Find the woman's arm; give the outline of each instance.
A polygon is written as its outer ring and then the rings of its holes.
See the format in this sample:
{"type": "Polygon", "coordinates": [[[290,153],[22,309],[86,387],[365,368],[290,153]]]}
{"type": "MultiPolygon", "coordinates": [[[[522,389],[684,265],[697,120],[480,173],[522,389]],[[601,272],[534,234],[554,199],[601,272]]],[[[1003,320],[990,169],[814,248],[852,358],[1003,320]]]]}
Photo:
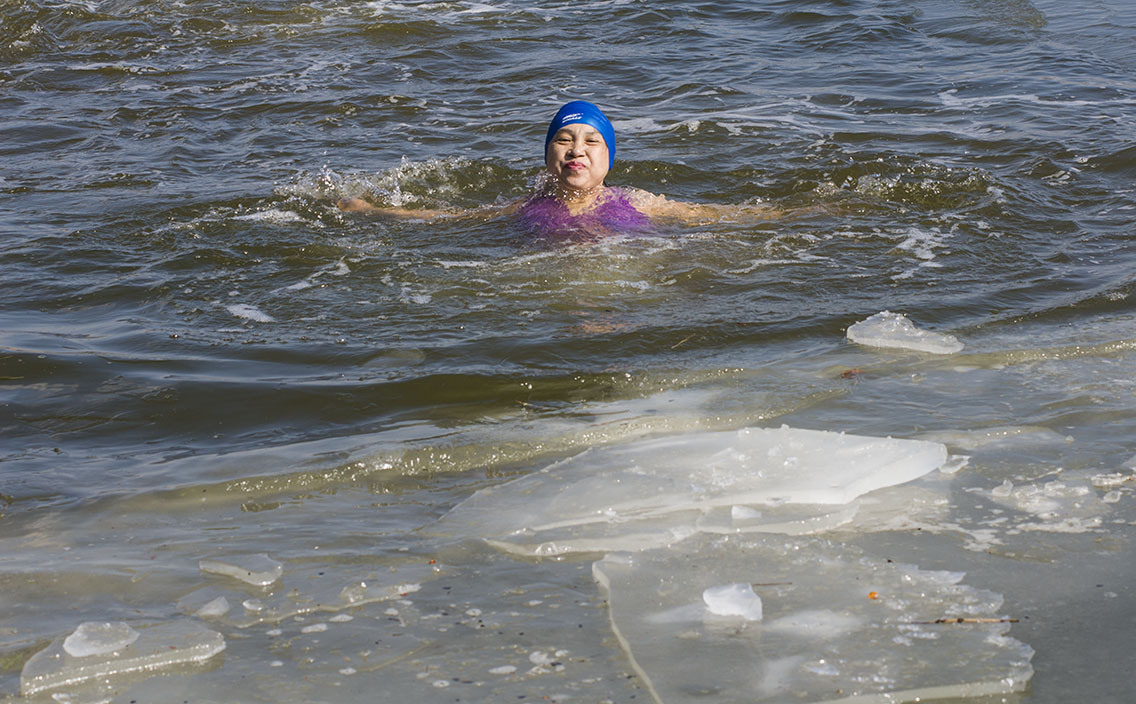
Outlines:
{"type": "Polygon", "coordinates": [[[763,204],[702,204],[670,200],[664,196],[637,189],[627,189],[630,203],[650,218],[673,219],[689,224],[706,224],[716,222],[754,222],[819,212],[817,208],[810,208],[786,210],[763,204]]]}

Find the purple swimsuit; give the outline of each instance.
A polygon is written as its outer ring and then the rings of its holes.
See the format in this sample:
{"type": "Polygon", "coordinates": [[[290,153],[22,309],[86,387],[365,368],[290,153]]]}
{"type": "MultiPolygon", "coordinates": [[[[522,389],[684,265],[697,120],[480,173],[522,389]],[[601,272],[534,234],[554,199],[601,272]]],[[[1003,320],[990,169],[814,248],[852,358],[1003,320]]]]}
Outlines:
{"type": "Polygon", "coordinates": [[[648,217],[634,207],[622,189],[612,187],[604,190],[593,208],[579,215],[571,215],[566,205],[550,195],[534,195],[517,210],[517,218],[525,228],[536,234],[576,241],[589,241],[603,236],[631,231],[641,231],[651,226],[648,217]]]}

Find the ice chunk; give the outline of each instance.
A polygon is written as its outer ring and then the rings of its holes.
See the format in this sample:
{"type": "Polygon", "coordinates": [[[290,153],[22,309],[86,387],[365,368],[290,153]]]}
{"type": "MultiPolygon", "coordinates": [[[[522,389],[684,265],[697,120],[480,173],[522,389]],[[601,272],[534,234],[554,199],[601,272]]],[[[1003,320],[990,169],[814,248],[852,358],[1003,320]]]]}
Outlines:
{"type": "Polygon", "coordinates": [[[1000,616],[1001,596],[961,584],[961,573],[932,572],[870,556],[849,545],[815,538],[768,535],[718,536],[699,534],[675,547],[607,556],[593,565],[593,572],[606,595],[614,631],[656,701],[679,704],[709,701],[780,702],[899,702],[925,699],[1003,694],[1023,690],[1032,675],[1032,649],[1007,635],[1011,625],[1000,616]],[[705,619],[706,590],[725,584],[749,586],[761,598],[764,621],[705,619]]]}
{"type": "Polygon", "coordinates": [[[277,581],[283,575],[283,565],[264,554],[236,556],[212,559],[204,559],[199,562],[199,566],[202,571],[228,576],[256,586],[268,586],[277,581]]]}
{"type": "Polygon", "coordinates": [[[227,598],[223,596],[219,596],[209,601],[196,610],[196,615],[203,618],[213,618],[222,616],[230,610],[231,606],[227,598]]]}
{"type": "Polygon", "coordinates": [[[738,431],[688,433],[591,450],[519,479],[479,491],[451,511],[429,530],[439,535],[490,537],[495,545],[510,546],[530,554],[556,554],[576,550],[645,549],[676,543],[700,530],[805,532],[846,523],[855,512],[833,509],[875,489],[909,481],[935,470],[948,458],[944,445],[922,441],[867,437],[784,427],[777,429],[745,429],[738,431]],[[748,506],[735,516],[733,506],[748,506]]]}
{"type": "Polygon", "coordinates": [[[722,616],[739,616],[748,621],[762,621],[762,603],[760,598],[754,591],[752,586],[747,583],[735,583],[705,588],[702,594],[702,598],[711,613],[722,616]]]}
{"type": "Polygon", "coordinates": [[[108,654],[126,647],[138,639],[139,633],[127,624],[122,622],[88,622],[80,625],[76,630],[63,641],[63,647],[67,654],[76,657],[83,657],[108,654]]]}
{"type": "Polygon", "coordinates": [[[133,639],[120,628],[102,629],[103,625],[122,626],[126,624],[96,624],[100,628],[86,629],[82,626],[72,635],[56,641],[30,658],[22,669],[20,690],[22,695],[30,696],[46,690],[75,685],[93,680],[104,680],[134,673],[152,673],[180,664],[203,662],[225,649],[225,642],[221,635],[192,621],[182,620],[138,628],[133,639]],[[80,632],[84,633],[77,641],[82,644],[99,643],[105,645],[113,640],[120,645],[112,650],[76,656],[69,652],[68,643],[80,632]]]}
{"type": "Polygon", "coordinates": [[[904,315],[883,311],[850,326],[846,333],[849,340],[862,345],[877,347],[899,348],[938,354],[952,354],[963,350],[963,344],[951,335],[936,333],[919,329],[904,315]]]}

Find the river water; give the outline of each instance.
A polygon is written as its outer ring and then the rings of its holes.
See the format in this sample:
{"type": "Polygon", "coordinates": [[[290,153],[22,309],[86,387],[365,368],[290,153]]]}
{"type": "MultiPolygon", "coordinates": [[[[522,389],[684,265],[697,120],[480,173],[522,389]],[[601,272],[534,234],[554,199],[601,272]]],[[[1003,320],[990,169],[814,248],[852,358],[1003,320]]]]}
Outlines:
{"type": "Polygon", "coordinates": [[[782,426],[942,442],[967,465],[926,485],[943,498],[934,516],[834,535],[851,549],[933,570],[965,571],[968,586],[1002,594],[1013,637],[1035,649],[1029,688],[993,702],[1128,701],[1136,601],[1136,494],[1130,488],[1136,450],[1136,197],[1136,6],[1126,0],[914,0],[487,2],[239,2],[0,0],[0,613],[0,697],[19,699],[20,671],[32,655],[87,621],[155,624],[182,618],[225,580],[200,568],[201,559],[264,553],[283,566],[285,586],[313,593],[404,569],[417,592],[336,612],[353,620],[300,615],[245,625],[199,618],[226,638],[227,651],[203,666],[56,696],[57,701],[650,701],[650,690],[613,634],[589,554],[550,560],[512,558],[476,540],[440,543],[421,531],[475,491],[591,448],[652,435],[782,426]],[[698,203],[771,205],[798,215],[756,223],[732,219],[574,245],[535,240],[506,219],[427,221],[341,214],[333,202],[344,195],[405,207],[471,208],[523,197],[540,170],[546,122],[562,101],[580,98],[599,103],[614,121],[620,153],[608,181],[698,203]],[[950,356],[855,345],[845,337],[848,326],[883,311],[903,313],[922,329],[957,336],[965,349],[950,356]]]}

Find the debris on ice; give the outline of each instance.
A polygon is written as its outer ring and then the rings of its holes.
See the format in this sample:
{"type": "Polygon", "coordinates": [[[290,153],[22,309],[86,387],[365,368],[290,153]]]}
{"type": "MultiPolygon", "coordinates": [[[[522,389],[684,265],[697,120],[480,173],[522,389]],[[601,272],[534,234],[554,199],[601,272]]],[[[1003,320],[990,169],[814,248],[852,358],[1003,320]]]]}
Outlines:
{"type": "Polygon", "coordinates": [[[850,326],[846,332],[847,338],[855,343],[874,347],[899,348],[936,354],[952,354],[961,351],[964,346],[955,336],[918,329],[905,315],[883,311],[850,326]]]}
{"type": "Polygon", "coordinates": [[[85,624],[67,638],[58,639],[28,660],[21,674],[20,692],[23,696],[97,680],[101,681],[126,675],[153,674],[176,665],[204,662],[225,649],[225,643],[222,635],[188,619],[139,628],[131,635],[121,628],[124,624],[96,624],[94,629],[85,624]],[[75,646],[82,655],[74,655],[68,649],[75,646]],[[112,650],[104,650],[112,641],[116,647],[112,650]]]}

